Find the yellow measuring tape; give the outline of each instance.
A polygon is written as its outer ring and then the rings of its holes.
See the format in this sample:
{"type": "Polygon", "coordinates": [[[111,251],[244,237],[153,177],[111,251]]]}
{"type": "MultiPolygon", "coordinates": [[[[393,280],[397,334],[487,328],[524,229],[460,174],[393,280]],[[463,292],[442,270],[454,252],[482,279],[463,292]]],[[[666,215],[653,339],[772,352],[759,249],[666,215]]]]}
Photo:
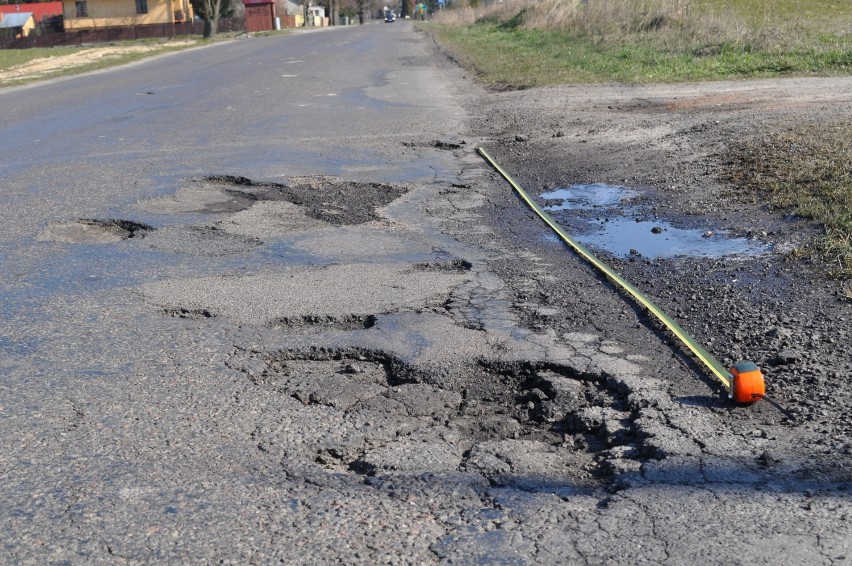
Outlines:
{"type": "Polygon", "coordinates": [[[507,180],[518,194],[537,215],[573,249],[627,292],[639,303],[656,316],[710,371],[726,388],[730,391],[732,377],[731,373],[688,334],[671,318],[649,299],[573,238],[559,225],[536,203],[527,194],[502,168],[487,152],[483,147],[476,149],[484,159],[507,180]]]}

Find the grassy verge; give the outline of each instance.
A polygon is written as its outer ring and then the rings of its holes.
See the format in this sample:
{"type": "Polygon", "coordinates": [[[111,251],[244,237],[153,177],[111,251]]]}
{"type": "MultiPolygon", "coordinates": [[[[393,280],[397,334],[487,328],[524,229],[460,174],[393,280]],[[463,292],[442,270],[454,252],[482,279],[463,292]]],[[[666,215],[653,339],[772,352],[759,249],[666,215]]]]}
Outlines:
{"type": "Polygon", "coordinates": [[[161,54],[185,49],[198,44],[198,37],[174,40],[141,40],[113,42],[109,44],[74,47],[37,48],[18,50],[8,49],[0,50],[0,87],[14,86],[40,80],[101,69],[119,65],[161,54]]]}
{"type": "Polygon", "coordinates": [[[575,82],[666,82],[815,74],[852,74],[852,2],[833,0],[800,0],[794,5],[788,0],[776,0],[770,3],[753,0],[590,0],[584,3],[577,0],[518,0],[485,10],[446,10],[425,27],[463,63],[477,70],[483,81],[520,87],[575,82]]]}
{"type": "MultiPolygon", "coordinates": [[[[818,222],[825,227],[825,237],[812,252],[817,253],[828,262],[831,275],[848,281],[852,280],[852,135],[852,121],[805,125],[776,134],[758,144],[743,145],[735,149],[730,171],[731,180],[739,187],[766,198],[771,205],[818,222]]],[[[847,286],[847,291],[852,297],[852,288],[847,286]]]]}
{"type": "Polygon", "coordinates": [[[778,52],[727,41],[690,50],[671,50],[655,44],[651,39],[636,41],[628,45],[602,44],[588,38],[572,36],[559,32],[535,30],[509,30],[493,24],[482,24],[469,28],[433,25],[428,27],[462,63],[474,68],[487,83],[524,87],[577,82],[667,82],[767,77],[797,74],[852,74],[852,49],[819,49],[815,47],[799,48],[778,52]]]}

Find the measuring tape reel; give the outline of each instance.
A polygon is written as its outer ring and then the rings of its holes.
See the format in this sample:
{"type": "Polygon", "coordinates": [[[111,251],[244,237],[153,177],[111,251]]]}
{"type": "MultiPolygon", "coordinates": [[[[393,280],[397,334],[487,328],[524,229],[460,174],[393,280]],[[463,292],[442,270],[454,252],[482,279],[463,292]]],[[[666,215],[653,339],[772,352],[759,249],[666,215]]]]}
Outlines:
{"type": "Polygon", "coordinates": [[[750,361],[737,362],[730,370],[731,375],[729,393],[729,397],[738,403],[752,403],[765,397],[765,385],[764,376],[756,364],[750,361]]]}

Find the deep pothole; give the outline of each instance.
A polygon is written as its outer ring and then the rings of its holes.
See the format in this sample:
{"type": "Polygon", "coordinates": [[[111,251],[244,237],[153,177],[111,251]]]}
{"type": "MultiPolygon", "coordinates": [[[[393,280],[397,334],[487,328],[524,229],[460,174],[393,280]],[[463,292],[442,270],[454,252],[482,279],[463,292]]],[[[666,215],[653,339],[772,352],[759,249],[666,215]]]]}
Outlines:
{"type": "Polygon", "coordinates": [[[257,385],[296,399],[306,407],[321,406],[339,411],[341,419],[367,423],[357,438],[315,446],[313,462],[333,471],[372,475],[475,472],[485,477],[494,485],[511,485],[531,490],[556,489],[561,482],[570,487],[601,487],[621,473],[639,471],[642,458],[633,422],[636,417],[620,394],[603,379],[578,375],[568,368],[551,364],[519,363],[479,363],[440,382],[455,384],[449,387],[431,384],[427,370],[410,365],[384,351],[315,348],[302,351],[285,351],[264,355],[262,367],[248,378],[257,385]],[[392,434],[382,429],[393,426],[392,434]]]}

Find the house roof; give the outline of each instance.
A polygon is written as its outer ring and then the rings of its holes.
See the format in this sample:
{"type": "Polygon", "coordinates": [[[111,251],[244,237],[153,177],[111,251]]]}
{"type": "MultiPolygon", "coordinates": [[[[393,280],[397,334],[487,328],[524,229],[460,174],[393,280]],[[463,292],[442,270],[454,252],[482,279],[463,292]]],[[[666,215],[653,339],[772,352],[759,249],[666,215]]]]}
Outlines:
{"type": "Polygon", "coordinates": [[[63,5],[61,1],[51,1],[53,2],[10,4],[4,4],[0,5],[0,11],[6,14],[10,14],[28,12],[32,13],[35,22],[39,22],[46,17],[61,15],[63,14],[63,5]]]}
{"type": "Polygon", "coordinates": [[[30,12],[17,12],[15,13],[5,13],[0,21],[0,28],[13,28],[22,27],[32,18],[33,14],[30,12]]]}

